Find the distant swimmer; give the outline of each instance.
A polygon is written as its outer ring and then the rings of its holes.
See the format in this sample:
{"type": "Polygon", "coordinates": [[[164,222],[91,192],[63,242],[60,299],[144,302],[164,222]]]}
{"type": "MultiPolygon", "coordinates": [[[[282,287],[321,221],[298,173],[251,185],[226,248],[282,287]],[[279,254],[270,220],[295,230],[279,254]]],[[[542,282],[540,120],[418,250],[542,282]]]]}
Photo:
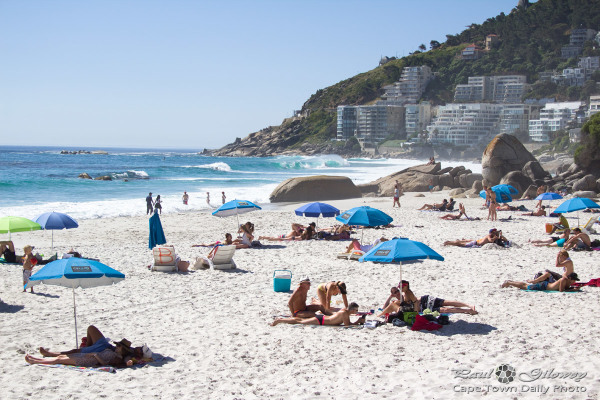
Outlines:
{"type": "Polygon", "coordinates": [[[184,205],[188,205],[188,202],[189,196],[185,190],[184,193],[182,197],[183,203],[184,205]]]}
{"type": "Polygon", "coordinates": [[[225,204],[226,200],[226,196],[224,190],[222,193],[222,204],[225,204]]]}

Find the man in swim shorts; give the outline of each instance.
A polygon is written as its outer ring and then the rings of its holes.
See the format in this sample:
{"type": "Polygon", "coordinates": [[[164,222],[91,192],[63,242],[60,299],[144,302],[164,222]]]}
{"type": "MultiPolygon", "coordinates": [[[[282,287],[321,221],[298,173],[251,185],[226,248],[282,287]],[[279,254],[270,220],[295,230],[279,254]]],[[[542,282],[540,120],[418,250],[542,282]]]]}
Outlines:
{"type": "Polygon", "coordinates": [[[276,319],[271,324],[271,326],[275,326],[281,323],[290,324],[321,325],[339,326],[340,325],[348,326],[364,324],[367,315],[364,315],[355,322],[350,322],[350,315],[355,315],[358,311],[359,307],[357,303],[354,302],[349,305],[347,309],[345,308],[329,316],[321,315],[316,315],[310,318],[301,318],[297,317],[276,319]]]}
{"type": "Polygon", "coordinates": [[[546,291],[559,291],[561,292],[569,290],[574,282],[580,280],[575,272],[569,274],[567,278],[564,277],[559,279],[558,281],[552,282],[547,281],[530,284],[526,282],[521,282],[506,280],[501,286],[501,288],[516,287],[523,290],[546,291]]]}
{"type": "Polygon", "coordinates": [[[327,310],[320,304],[314,304],[308,305],[306,304],[307,296],[311,283],[309,278],[306,277],[301,280],[289,299],[288,304],[289,309],[292,314],[292,317],[305,318],[310,318],[315,317],[317,311],[319,311],[323,314],[328,315],[332,315],[332,312],[327,310]]]}

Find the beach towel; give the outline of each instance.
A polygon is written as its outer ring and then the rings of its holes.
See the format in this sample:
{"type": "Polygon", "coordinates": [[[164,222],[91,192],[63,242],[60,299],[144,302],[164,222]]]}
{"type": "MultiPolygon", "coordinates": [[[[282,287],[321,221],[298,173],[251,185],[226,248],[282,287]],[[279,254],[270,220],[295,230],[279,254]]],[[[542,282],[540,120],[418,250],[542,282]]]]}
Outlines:
{"type": "Polygon", "coordinates": [[[116,373],[116,368],[110,366],[96,367],[84,367],[67,365],[57,364],[53,365],[41,364],[26,364],[29,365],[35,365],[45,367],[73,370],[80,372],[103,372],[116,373]]]}
{"type": "MultiPolygon", "coordinates": [[[[559,290],[532,290],[526,289],[524,291],[528,292],[547,293],[551,293],[549,292],[556,293],[561,293],[559,290]]],[[[575,289],[571,288],[571,289],[563,291],[562,293],[578,293],[582,293],[583,291],[577,288],[575,289]]]]}
{"type": "Polygon", "coordinates": [[[581,282],[576,282],[572,285],[574,286],[577,287],[589,286],[596,287],[600,287],[600,278],[595,278],[585,283],[581,282]]]}
{"type": "Polygon", "coordinates": [[[411,328],[411,330],[415,331],[420,330],[426,330],[430,331],[442,329],[442,325],[432,321],[428,321],[426,318],[421,315],[416,314],[418,315],[415,316],[415,320],[411,328]]]}

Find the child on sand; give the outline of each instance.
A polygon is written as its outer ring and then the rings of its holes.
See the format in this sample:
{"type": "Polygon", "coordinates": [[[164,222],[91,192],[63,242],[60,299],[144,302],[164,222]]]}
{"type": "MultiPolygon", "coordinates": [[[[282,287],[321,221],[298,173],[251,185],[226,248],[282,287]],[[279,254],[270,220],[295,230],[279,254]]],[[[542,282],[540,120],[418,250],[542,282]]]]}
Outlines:
{"type": "MultiPolygon", "coordinates": [[[[24,254],[26,254],[22,257],[23,269],[23,292],[26,292],[26,287],[29,281],[30,275],[31,277],[33,267],[37,264],[37,258],[32,254],[33,246],[28,245],[24,247],[24,254]]],[[[33,288],[31,288],[31,293],[34,293],[33,288]]]]}

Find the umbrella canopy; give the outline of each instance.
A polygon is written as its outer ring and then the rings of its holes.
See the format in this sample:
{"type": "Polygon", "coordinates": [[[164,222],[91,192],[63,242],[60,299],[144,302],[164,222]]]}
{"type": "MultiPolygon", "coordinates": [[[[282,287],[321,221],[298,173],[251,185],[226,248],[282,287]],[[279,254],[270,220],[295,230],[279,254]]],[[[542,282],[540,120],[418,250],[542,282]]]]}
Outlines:
{"type": "Polygon", "coordinates": [[[496,185],[491,188],[493,190],[500,190],[506,192],[510,195],[516,195],[519,193],[517,189],[511,185],[505,184],[498,184],[500,185],[496,185]]]}
{"type": "Polygon", "coordinates": [[[75,294],[75,288],[79,287],[86,288],[111,285],[124,279],[125,275],[118,271],[103,264],[98,261],[72,257],[69,258],[54,261],[47,264],[37,272],[31,276],[26,288],[35,286],[41,283],[58,286],[69,287],[73,289],[73,298],[76,344],[76,348],[78,346],[75,294]]]}
{"type": "Polygon", "coordinates": [[[547,192],[539,195],[534,199],[537,200],[552,200],[561,199],[563,198],[560,194],[552,192],[547,192]]]}
{"type": "Polygon", "coordinates": [[[336,219],[341,222],[348,225],[356,225],[369,227],[387,225],[393,221],[394,219],[382,211],[368,206],[359,206],[346,211],[341,215],[337,216],[336,219]]]}
{"type": "Polygon", "coordinates": [[[10,238],[10,232],[20,232],[38,230],[42,229],[39,223],[35,222],[23,217],[8,216],[0,218],[0,233],[9,233],[9,240],[10,238]]]}
{"type": "Polygon", "coordinates": [[[600,208],[600,205],[599,205],[590,199],[576,197],[571,199],[567,200],[558,206],[554,211],[556,213],[567,213],[581,210],[589,208],[600,208]]]}
{"type": "Polygon", "coordinates": [[[304,205],[295,210],[295,214],[300,216],[313,217],[319,218],[319,216],[328,217],[332,217],[336,216],[340,214],[340,210],[328,204],[319,202],[312,202],[304,205]]]}
{"type": "Polygon", "coordinates": [[[233,200],[224,204],[211,214],[218,217],[228,217],[234,215],[236,215],[239,227],[239,215],[257,210],[261,210],[261,207],[249,201],[245,200],[233,200]]]}
{"type": "MultiPolygon", "coordinates": [[[[586,209],[591,208],[600,208],[600,205],[599,205],[590,199],[584,198],[574,197],[574,198],[567,200],[558,206],[554,211],[556,213],[567,213],[586,209]]],[[[579,214],[577,214],[578,224],[579,226],[579,214]]]]}
{"type": "MultiPolygon", "coordinates": [[[[497,188],[496,189],[492,188],[492,190],[496,195],[496,202],[499,203],[507,203],[512,201],[512,199],[511,195],[508,190],[500,188],[501,189],[497,188]]],[[[479,194],[482,198],[486,199],[486,194],[485,190],[481,190],[479,194]]]]}
{"type": "MultiPolygon", "coordinates": [[[[443,257],[425,244],[417,241],[413,241],[406,238],[398,238],[383,242],[375,246],[358,260],[361,262],[370,261],[381,263],[400,263],[407,261],[422,259],[432,259],[444,261],[443,257]]],[[[400,266],[400,282],[402,279],[402,271],[400,266]]]]}
{"type": "Polygon", "coordinates": [[[63,213],[53,212],[49,212],[41,215],[35,221],[45,230],[52,230],[52,251],[53,249],[53,230],[58,230],[76,228],[79,226],[77,222],[73,218],[68,215],[63,213]]]}
{"type": "Polygon", "coordinates": [[[154,212],[154,213],[149,220],[149,248],[152,249],[157,245],[165,244],[167,242],[165,237],[160,218],[158,213],[154,212]]]}

